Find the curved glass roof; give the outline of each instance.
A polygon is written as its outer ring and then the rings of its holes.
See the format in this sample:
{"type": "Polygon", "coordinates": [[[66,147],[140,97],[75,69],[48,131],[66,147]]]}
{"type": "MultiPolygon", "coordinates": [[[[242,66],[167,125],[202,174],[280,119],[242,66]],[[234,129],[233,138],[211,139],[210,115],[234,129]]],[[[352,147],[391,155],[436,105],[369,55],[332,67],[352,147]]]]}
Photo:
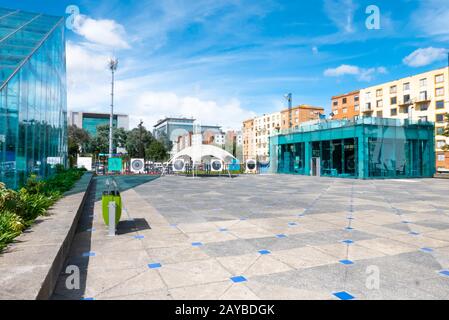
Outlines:
{"type": "Polygon", "coordinates": [[[40,45],[46,37],[61,20],[63,17],[52,16],[15,10],[0,8],[0,87],[1,89],[9,78],[21,65],[40,45]]]}

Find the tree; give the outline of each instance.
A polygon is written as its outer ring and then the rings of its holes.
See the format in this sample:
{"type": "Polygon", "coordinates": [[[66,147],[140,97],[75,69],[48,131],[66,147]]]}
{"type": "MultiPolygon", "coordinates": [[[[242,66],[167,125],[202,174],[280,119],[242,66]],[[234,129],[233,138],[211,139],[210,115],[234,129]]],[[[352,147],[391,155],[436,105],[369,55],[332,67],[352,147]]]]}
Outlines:
{"type": "Polygon", "coordinates": [[[161,142],[157,140],[153,140],[150,144],[148,148],[146,150],[146,155],[147,159],[152,160],[150,161],[161,162],[167,160],[168,154],[167,150],[162,142],[161,142]]]}
{"type": "Polygon", "coordinates": [[[165,132],[161,132],[158,137],[158,139],[164,146],[167,151],[170,151],[173,147],[173,143],[169,138],[165,132]]]}
{"type": "Polygon", "coordinates": [[[75,125],[71,126],[68,126],[68,154],[71,167],[75,164],[75,160],[78,154],[81,154],[90,151],[91,143],[91,138],[89,134],[85,129],[79,128],[75,125]]]}
{"type": "MultiPolygon", "coordinates": [[[[109,150],[109,125],[107,124],[105,125],[101,125],[97,127],[97,132],[96,136],[92,140],[92,146],[93,152],[97,154],[102,153],[108,154],[109,150]]],[[[113,152],[116,152],[118,146],[121,148],[125,147],[127,139],[127,135],[126,131],[122,128],[117,128],[113,127],[113,145],[114,149],[113,152]]]]}
{"type": "Polygon", "coordinates": [[[128,153],[131,158],[145,158],[145,152],[147,148],[149,148],[150,144],[155,140],[151,133],[143,126],[143,122],[141,121],[138,126],[138,127],[133,129],[127,133],[126,145],[126,149],[128,153]]]}

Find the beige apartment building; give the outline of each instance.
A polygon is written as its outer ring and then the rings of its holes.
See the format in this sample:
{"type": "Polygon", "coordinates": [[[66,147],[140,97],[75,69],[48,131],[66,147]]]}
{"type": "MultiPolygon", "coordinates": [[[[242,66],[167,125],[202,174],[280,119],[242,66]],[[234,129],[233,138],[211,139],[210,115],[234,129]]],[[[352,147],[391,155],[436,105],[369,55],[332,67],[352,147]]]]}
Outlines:
{"type": "Polygon", "coordinates": [[[449,152],[445,152],[441,149],[445,144],[449,144],[449,139],[441,135],[446,125],[444,115],[449,112],[449,76],[448,72],[449,68],[445,67],[393,81],[360,90],[360,111],[362,116],[366,116],[418,120],[420,119],[435,122],[435,129],[436,167],[442,169],[442,168],[449,169],[449,152]]]}

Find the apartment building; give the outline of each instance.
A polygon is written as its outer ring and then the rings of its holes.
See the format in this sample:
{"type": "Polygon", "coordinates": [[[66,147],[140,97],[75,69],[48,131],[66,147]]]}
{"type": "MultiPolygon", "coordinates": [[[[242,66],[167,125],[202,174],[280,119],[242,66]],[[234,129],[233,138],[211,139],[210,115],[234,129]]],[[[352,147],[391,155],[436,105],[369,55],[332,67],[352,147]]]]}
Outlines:
{"type": "Polygon", "coordinates": [[[242,134],[243,138],[243,160],[245,161],[248,159],[253,159],[253,155],[255,155],[255,147],[256,149],[255,140],[255,136],[254,119],[250,119],[243,122],[242,134]]]}
{"type": "Polygon", "coordinates": [[[444,115],[449,112],[449,69],[445,67],[393,81],[360,90],[360,113],[365,116],[419,120],[420,119],[435,122],[435,137],[436,167],[440,169],[449,169],[449,152],[445,152],[441,149],[449,143],[449,139],[443,136],[444,127],[447,125],[444,115]]]}
{"type": "Polygon", "coordinates": [[[332,97],[332,108],[331,106],[332,114],[332,119],[340,120],[344,120],[353,118],[356,116],[360,115],[360,91],[354,91],[352,92],[332,97]]]}
{"type": "Polygon", "coordinates": [[[297,128],[301,123],[309,121],[314,120],[320,119],[320,116],[324,115],[324,108],[307,105],[299,105],[292,108],[291,110],[287,109],[282,110],[281,113],[282,120],[281,125],[281,130],[292,128],[297,128]],[[290,123],[289,125],[289,119],[291,119],[290,123]]]}
{"type": "Polygon", "coordinates": [[[313,120],[319,119],[321,115],[324,115],[324,109],[320,107],[316,107],[308,105],[300,105],[289,109],[285,109],[279,112],[268,114],[252,119],[247,120],[243,122],[243,156],[244,160],[253,159],[263,162],[269,161],[269,140],[272,135],[279,132],[281,130],[298,127],[301,123],[313,120]]]}

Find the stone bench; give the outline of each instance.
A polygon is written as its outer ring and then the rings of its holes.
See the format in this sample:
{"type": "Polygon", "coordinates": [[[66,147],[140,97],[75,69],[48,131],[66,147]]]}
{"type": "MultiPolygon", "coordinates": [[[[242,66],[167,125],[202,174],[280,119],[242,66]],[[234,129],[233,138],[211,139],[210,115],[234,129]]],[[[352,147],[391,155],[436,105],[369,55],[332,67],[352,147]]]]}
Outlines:
{"type": "Polygon", "coordinates": [[[58,278],[70,250],[71,245],[83,207],[92,184],[92,173],[86,173],[65,196],[50,208],[47,216],[39,217],[32,226],[21,235],[0,254],[0,300],[36,300],[49,299],[52,294],[58,278]]]}

